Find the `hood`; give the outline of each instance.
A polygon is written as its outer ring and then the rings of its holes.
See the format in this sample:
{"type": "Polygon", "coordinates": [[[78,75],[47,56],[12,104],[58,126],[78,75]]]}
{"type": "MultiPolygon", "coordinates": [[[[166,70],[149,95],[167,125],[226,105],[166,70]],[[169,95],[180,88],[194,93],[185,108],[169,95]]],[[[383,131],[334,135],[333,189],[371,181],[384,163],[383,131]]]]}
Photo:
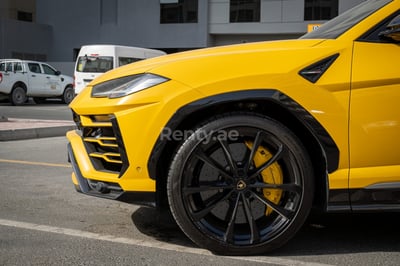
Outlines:
{"type": "Polygon", "coordinates": [[[267,71],[272,71],[276,72],[283,71],[287,72],[291,65],[295,66],[300,61],[298,57],[310,56],[309,50],[325,40],[294,40],[262,42],[206,48],[157,57],[144,60],[112,70],[103,75],[94,82],[96,84],[106,80],[129,75],[148,72],[179,81],[188,85],[194,83],[199,84],[199,80],[205,77],[209,80],[219,77],[223,77],[258,74],[267,71]]]}

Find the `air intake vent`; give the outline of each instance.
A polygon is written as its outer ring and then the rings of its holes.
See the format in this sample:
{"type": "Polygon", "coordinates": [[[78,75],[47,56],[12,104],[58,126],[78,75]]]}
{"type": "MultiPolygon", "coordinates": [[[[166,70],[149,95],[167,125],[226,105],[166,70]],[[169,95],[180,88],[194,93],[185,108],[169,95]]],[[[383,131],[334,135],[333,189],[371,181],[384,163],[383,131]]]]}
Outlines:
{"type": "Polygon", "coordinates": [[[313,83],[317,82],[319,79],[331,65],[334,61],[338,58],[339,54],[336,54],[315,63],[305,68],[299,72],[300,75],[309,81],[313,83]]]}

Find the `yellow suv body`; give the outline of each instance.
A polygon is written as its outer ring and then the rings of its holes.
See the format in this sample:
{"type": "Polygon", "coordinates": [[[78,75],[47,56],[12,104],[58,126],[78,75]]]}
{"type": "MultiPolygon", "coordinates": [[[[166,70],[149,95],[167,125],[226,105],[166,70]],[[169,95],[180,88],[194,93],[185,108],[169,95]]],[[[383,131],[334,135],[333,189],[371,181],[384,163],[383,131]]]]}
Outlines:
{"type": "Polygon", "coordinates": [[[74,169],[72,179],[78,191],[91,195],[139,204],[170,208],[179,226],[196,244],[222,254],[253,254],[272,250],[286,243],[302,225],[313,205],[328,211],[375,211],[400,209],[400,109],[397,104],[400,97],[400,49],[399,16],[400,0],[366,1],[298,40],[265,42],[210,48],[164,56],[132,64],[110,71],[92,82],[70,104],[79,130],[67,132],[69,157],[74,169]]]}

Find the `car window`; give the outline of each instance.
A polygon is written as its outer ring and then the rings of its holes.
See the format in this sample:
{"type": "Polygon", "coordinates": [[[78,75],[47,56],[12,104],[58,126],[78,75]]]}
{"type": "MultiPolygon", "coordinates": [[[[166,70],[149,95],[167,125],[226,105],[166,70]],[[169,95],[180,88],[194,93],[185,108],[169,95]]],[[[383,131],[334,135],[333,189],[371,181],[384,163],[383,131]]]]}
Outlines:
{"type": "Polygon", "coordinates": [[[13,71],[12,68],[12,63],[11,62],[7,62],[6,65],[6,71],[9,72],[13,71]]]}
{"type": "Polygon", "coordinates": [[[324,24],[319,28],[300,37],[302,39],[333,39],[337,38],[358,23],[366,18],[370,15],[394,0],[369,0],[371,1],[366,1],[361,4],[354,7],[348,10],[337,17],[324,24]]]}
{"type": "Polygon", "coordinates": [[[109,56],[82,56],[78,58],[78,61],[76,71],[80,72],[103,73],[109,70],[113,69],[113,57],[109,56]]]}
{"type": "Polygon", "coordinates": [[[20,62],[14,62],[14,71],[17,72],[22,72],[22,63],[20,62]]]}
{"type": "Polygon", "coordinates": [[[397,16],[400,14],[400,11],[398,11],[393,14],[380,22],[371,29],[369,30],[358,39],[358,41],[369,42],[380,42],[385,43],[390,41],[386,40],[385,40],[379,37],[379,34],[387,29],[387,25],[397,16]]]}
{"type": "Polygon", "coordinates": [[[121,66],[132,63],[137,61],[144,60],[140,58],[126,57],[118,57],[119,66],[121,66]]]}
{"type": "Polygon", "coordinates": [[[40,66],[38,63],[28,63],[28,67],[31,72],[36,73],[41,73],[40,66]]]}
{"type": "Polygon", "coordinates": [[[1,63],[0,64],[0,71],[3,71],[4,73],[5,69],[5,63],[3,62],[1,63]]]}
{"type": "Polygon", "coordinates": [[[45,74],[54,75],[56,75],[56,69],[55,71],[52,67],[48,66],[50,65],[42,64],[43,70],[45,74]]]}

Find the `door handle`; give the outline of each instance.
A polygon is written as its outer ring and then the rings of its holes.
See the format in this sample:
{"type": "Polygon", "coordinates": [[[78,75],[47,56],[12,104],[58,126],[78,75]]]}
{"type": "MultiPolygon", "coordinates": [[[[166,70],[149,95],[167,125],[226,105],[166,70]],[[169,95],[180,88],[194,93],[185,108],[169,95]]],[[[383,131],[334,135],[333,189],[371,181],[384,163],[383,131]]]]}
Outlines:
{"type": "Polygon", "coordinates": [[[36,77],[36,75],[32,75],[32,77],[36,77]]]}

